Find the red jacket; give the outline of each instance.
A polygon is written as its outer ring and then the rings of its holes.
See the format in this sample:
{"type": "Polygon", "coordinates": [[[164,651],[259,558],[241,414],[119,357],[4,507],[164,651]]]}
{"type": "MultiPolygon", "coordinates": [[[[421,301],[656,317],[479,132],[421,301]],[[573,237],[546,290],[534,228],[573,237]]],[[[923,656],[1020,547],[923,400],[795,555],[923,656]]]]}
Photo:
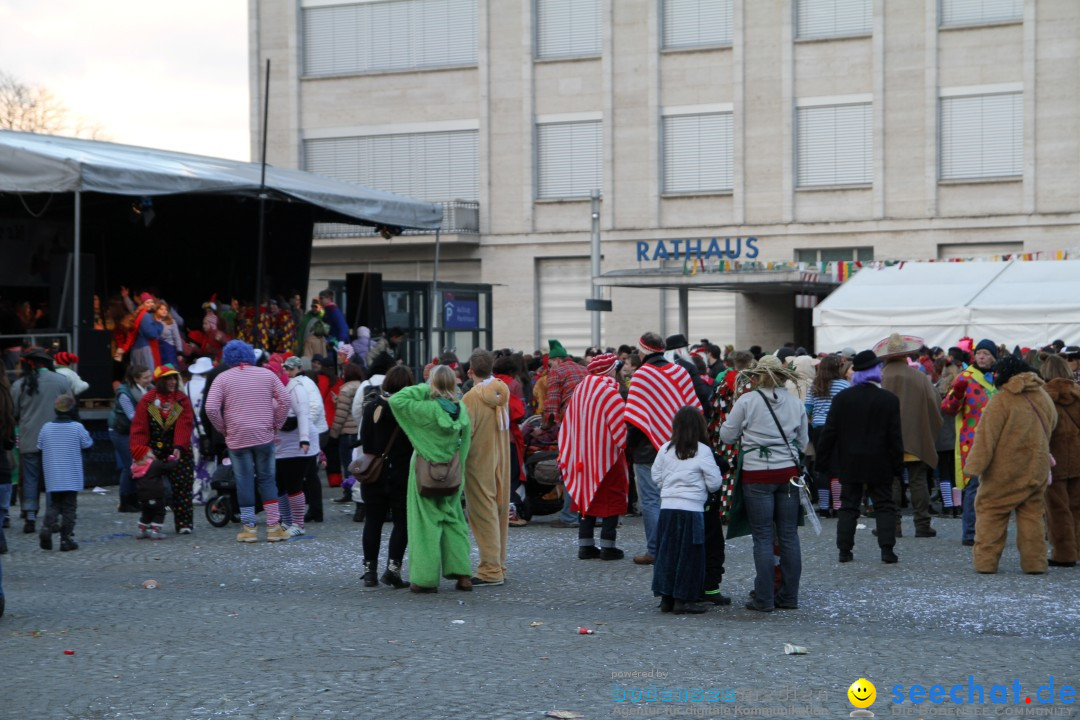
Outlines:
{"type": "MultiPolygon", "coordinates": [[[[166,427],[171,422],[173,442],[175,448],[183,449],[189,452],[194,424],[194,416],[190,399],[183,392],[177,391],[173,395],[169,416],[162,418],[166,427]]],[[[159,413],[157,406],[153,404],[158,397],[157,390],[152,388],[138,401],[130,430],[130,445],[133,449],[139,446],[147,446],[162,460],[159,447],[150,446],[150,421],[151,407],[159,413]]]]}

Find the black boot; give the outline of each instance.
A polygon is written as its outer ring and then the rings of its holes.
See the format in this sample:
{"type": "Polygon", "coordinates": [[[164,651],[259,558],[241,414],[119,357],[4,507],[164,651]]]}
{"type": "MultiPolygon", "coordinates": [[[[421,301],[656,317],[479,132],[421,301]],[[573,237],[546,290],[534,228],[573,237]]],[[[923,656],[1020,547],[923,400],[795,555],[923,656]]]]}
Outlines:
{"type": "Polygon", "coordinates": [[[77,550],[79,546],[71,536],[62,536],[60,543],[60,551],[64,552],[77,550]]]}
{"type": "Polygon", "coordinates": [[[125,513],[142,512],[136,495],[132,495],[120,496],[118,508],[118,512],[125,513]]]}
{"type": "Polygon", "coordinates": [[[401,563],[393,560],[389,560],[387,566],[386,570],[381,577],[381,582],[398,590],[407,586],[401,577],[401,563]]]}
{"type": "Polygon", "coordinates": [[[365,561],[364,564],[365,571],[363,576],[364,587],[376,587],[379,585],[376,570],[376,561],[365,561]]]}
{"type": "Polygon", "coordinates": [[[364,522],[366,517],[366,507],[364,503],[356,503],[356,507],[353,518],[353,522],[364,522]]]}
{"type": "Polygon", "coordinates": [[[39,535],[39,545],[42,550],[52,550],[53,546],[52,542],[51,533],[48,532],[48,528],[43,528],[41,533],[39,535]]]}

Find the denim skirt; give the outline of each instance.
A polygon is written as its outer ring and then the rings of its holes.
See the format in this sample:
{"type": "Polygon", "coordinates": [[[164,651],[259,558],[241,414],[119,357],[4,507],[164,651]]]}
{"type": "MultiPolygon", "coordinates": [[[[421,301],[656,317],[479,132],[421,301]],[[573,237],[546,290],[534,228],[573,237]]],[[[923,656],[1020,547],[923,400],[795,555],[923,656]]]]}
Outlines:
{"type": "Polygon", "coordinates": [[[657,532],[658,548],[654,566],[652,589],[655,596],[670,596],[676,599],[693,602],[700,599],[703,589],[705,566],[704,539],[704,513],[685,510],[661,509],[657,532]]]}

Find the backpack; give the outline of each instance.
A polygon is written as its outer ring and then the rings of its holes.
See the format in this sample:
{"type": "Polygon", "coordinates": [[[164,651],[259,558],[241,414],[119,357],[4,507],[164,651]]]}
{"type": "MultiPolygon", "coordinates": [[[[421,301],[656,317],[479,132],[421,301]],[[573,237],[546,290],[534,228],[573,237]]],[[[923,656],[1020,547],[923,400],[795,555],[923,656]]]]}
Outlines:
{"type": "Polygon", "coordinates": [[[458,448],[448,462],[436,463],[424,458],[419,452],[415,453],[415,475],[419,494],[423,497],[444,497],[452,495],[460,490],[462,482],[462,470],[460,460],[461,433],[459,430],[458,448]]]}

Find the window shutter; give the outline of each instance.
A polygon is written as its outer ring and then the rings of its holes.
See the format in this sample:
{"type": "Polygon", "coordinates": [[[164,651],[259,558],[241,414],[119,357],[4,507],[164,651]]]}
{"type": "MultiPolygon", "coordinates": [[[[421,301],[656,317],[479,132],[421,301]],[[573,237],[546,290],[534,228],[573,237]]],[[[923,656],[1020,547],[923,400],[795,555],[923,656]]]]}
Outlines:
{"type": "Polygon", "coordinates": [[[599,121],[542,124],[537,126],[537,196],[542,199],[555,198],[588,197],[594,189],[602,189],[602,127],[599,121]]]}
{"type": "Polygon", "coordinates": [[[571,354],[581,354],[591,343],[591,314],[585,310],[585,300],[591,297],[591,268],[589,258],[577,258],[540,259],[536,260],[540,311],[540,338],[542,346],[546,348],[548,339],[558,339],[571,354]]]}
{"type": "Polygon", "coordinates": [[[391,0],[383,2],[308,8],[303,8],[304,72],[309,75],[317,75],[412,69],[473,64],[477,62],[477,0],[391,0]]]}
{"type": "Polygon", "coordinates": [[[536,58],[548,58],[600,55],[602,46],[601,0],[536,0],[536,58]]]}
{"type": "Polygon", "coordinates": [[[733,11],[733,0],[663,0],[663,47],[668,49],[701,46],[714,46],[730,45],[732,41],[733,11]]]}
{"type": "Polygon", "coordinates": [[[797,37],[801,39],[870,34],[872,27],[872,0],[797,0],[797,37]]]}
{"type": "Polygon", "coordinates": [[[941,98],[941,179],[955,179],[1020,176],[1023,170],[1023,93],[961,97],[941,98]]]}
{"type": "Polygon", "coordinates": [[[719,113],[699,115],[671,116],[663,118],[664,193],[686,193],[729,190],[733,187],[732,124],[732,113],[719,113]]]}
{"type": "Polygon", "coordinates": [[[860,104],[797,108],[797,125],[798,159],[797,178],[799,187],[859,184],[872,183],[872,105],[860,104]]]}
{"type": "MultiPolygon", "coordinates": [[[[715,344],[722,346],[735,337],[736,327],[735,293],[711,291],[693,291],[689,296],[688,319],[688,337],[693,343],[702,338],[708,338],[715,344]]],[[[668,290],[664,296],[666,334],[673,334],[679,332],[678,291],[668,290]]]]}
{"type": "Polygon", "coordinates": [[[434,202],[457,200],[477,201],[478,197],[477,131],[457,131],[453,132],[424,133],[306,140],[304,144],[306,170],[380,190],[413,196],[434,202]]]}
{"type": "Polygon", "coordinates": [[[941,0],[941,16],[940,21],[942,26],[974,25],[989,23],[1023,20],[1023,0],[941,0]]]}

